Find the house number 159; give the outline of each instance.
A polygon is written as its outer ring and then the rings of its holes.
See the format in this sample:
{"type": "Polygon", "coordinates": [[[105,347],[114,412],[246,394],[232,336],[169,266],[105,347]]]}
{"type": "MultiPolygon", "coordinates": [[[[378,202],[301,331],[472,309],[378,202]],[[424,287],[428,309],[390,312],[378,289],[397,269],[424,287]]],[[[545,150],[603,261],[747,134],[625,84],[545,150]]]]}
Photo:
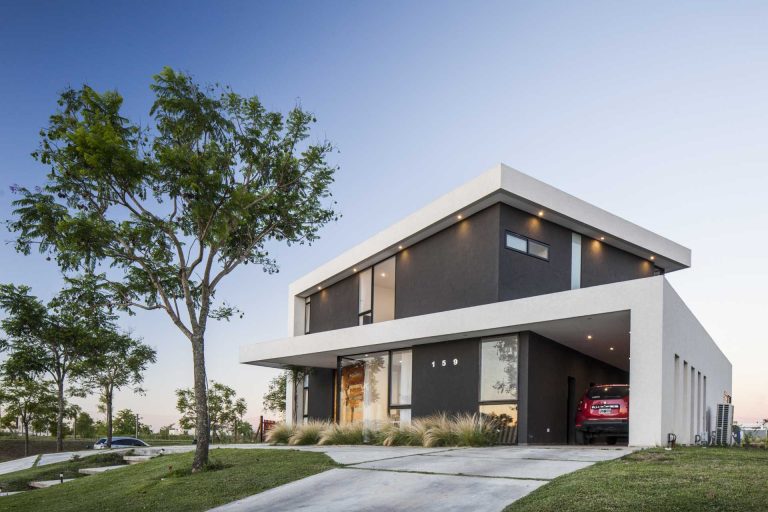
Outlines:
{"type": "MultiPolygon", "coordinates": [[[[439,360],[439,365],[443,367],[449,366],[448,365],[448,361],[444,359],[440,361],[439,360]]],[[[458,358],[454,358],[452,361],[452,365],[454,366],[458,366],[459,362],[458,358]]],[[[437,367],[438,366],[438,362],[436,361],[432,361],[431,364],[433,368],[437,367]]]]}

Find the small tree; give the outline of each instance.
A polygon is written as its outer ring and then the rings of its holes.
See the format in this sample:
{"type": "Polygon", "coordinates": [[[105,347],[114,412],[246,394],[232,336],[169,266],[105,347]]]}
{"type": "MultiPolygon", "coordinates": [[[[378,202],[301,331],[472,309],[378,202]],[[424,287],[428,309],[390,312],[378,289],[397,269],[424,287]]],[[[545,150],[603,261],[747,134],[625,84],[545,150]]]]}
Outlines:
{"type": "Polygon", "coordinates": [[[267,392],[263,396],[263,406],[265,410],[280,413],[285,417],[286,407],[287,377],[289,372],[284,371],[272,379],[269,383],[267,392]]]}
{"type": "Polygon", "coordinates": [[[3,423],[8,423],[12,420],[19,419],[24,436],[24,448],[25,456],[29,456],[29,434],[30,426],[41,421],[45,424],[51,424],[57,413],[57,397],[52,385],[49,381],[40,381],[28,378],[24,379],[6,377],[3,381],[0,390],[0,403],[4,404],[3,423]]]}
{"type": "Polygon", "coordinates": [[[93,339],[90,327],[99,314],[90,307],[91,302],[75,300],[79,293],[79,285],[70,281],[71,287],[64,290],[46,305],[30,293],[30,287],[8,284],[0,286],[0,307],[7,314],[0,324],[8,337],[1,348],[10,352],[4,364],[4,371],[11,378],[30,378],[48,375],[56,386],[57,398],[57,414],[56,425],[57,451],[63,451],[64,421],[66,410],[65,392],[67,384],[82,377],[87,358],[93,354],[93,339]]]}
{"type": "Polygon", "coordinates": [[[86,412],[80,412],[75,423],[75,430],[79,433],[80,437],[88,439],[93,438],[96,434],[96,425],[93,418],[86,412]]]}
{"type": "MultiPolygon", "coordinates": [[[[208,409],[210,420],[211,435],[219,441],[221,440],[221,430],[229,428],[231,432],[235,431],[237,419],[245,413],[247,406],[244,399],[236,397],[234,389],[218,382],[212,381],[208,391],[208,409]]],[[[183,429],[195,428],[197,424],[194,389],[176,389],[177,409],[182,415],[179,421],[179,425],[183,429]]],[[[196,438],[200,439],[200,433],[196,431],[196,438]]]]}
{"type": "Polygon", "coordinates": [[[333,146],[326,142],[307,144],[313,116],[297,106],[285,116],[267,111],[256,97],[242,97],[226,87],[198,85],[190,76],[167,68],[153,78],[155,100],[150,112],[153,126],[144,128],[120,115],[123,98],[115,91],[99,93],[87,86],[62,92],[58,102],[60,107],[41,134],[41,145],[34,157],[50,168],[47,183],[40,189],[14,188],[20,196],[9,228],[18,233],[15,249],[27,255],[34,249],[53,255],[64,271],[76,271],[102,263],[110,267],[109,276],[101,276],[115,295],[115,306],[127,309],[163,310],[188,340],[192,348],[198,441],[192,471],[200,470],[208,461],[209,428],[206,393],[205,338],[208,320],[230,318],[237,310],[223,302],[213,303],[220,283],[240,265],[252,263],[271,273],[278,269],[265,248],[268,242],[302,243],[314,241],[320,228],[336,218],[329,192],[335,169],[325,161],[333,146]]]}
{"type": "Polygon", "coordinates": [[[113,422],[113,430],[115,434],[130,435],[134,435],[136,427],[136,413],[129,409],[121,409],[115,416],[113,422]]]}
{"type": "Polygon", "coordinates": [[[75,404],[69,404],[66,409],[65,414],[66,418],[72,421],[72,425],[71,429],[72,433],[72,436],[76,438],[78,433],[77,426],[77,419],[79,415],[82,411],[81,407],[75,404]]]}
{"type": "Polygon", "coordinates": [[[101,331],[96,355],[90,359],[85,371],[85,385],[97,389],[106,414],[107,446],[111,447],[112,439],[113,403],[114,391],[131,385],[136,393],[144,393],[140,386],[143,381],[143,373],[150,364],[156,362],[156,353],[153,349],[127,334],[119,333],[111,326],[101,331]]]}

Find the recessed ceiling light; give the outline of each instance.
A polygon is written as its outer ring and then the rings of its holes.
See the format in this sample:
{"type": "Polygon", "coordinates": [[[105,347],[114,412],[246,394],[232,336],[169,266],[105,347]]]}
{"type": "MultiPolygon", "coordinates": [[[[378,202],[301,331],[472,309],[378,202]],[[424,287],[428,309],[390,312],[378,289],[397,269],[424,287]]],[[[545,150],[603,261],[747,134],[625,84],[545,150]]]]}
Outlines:
{"type": "Polygon", "coordinates": [[[461,214],[457,215],[457,218],[460,220],[463,218],[461,214]]]}
{"type": "Polygon", "coordinates": [[[402,247],[404,246],[400,245],[398,247],[399,250],[401,250],[404,248],[402,247]]]}
{"type": "Polygon", "coordinates": [[[353,272],[357,272],[357,268],[353,268],[353,272]]]}
{"type": "Polygon", "coordinates": [[[587,335],[587,339],[590,340],[592,339],[592,335],[587,335]]]}
{"type": "Polygon", "coordinates": [[[651,255],[653,256],[650,256],[650,260],[655,260],[655,256],[651,255]]]}
{"type": "Polygon", "coordinates": [[[381,273],[381,277],[383,278],[386,277],[386,273],[381,273]]]}
{"type": "Polygon", "coordinates": [[[610,351],[613,351],[614,349],[614,347],[610,347],[610,351]]]}
{"type": "Polygon", "coordinates": [[[606,237],[602,236],[600,238],[601,241],[605,240],[605,238],[606,237]]]}
{"type": "Polygon", "coordinates": [[[539,215],[540,217],[544,215],[544,211],[542,210],[541,209],[538,213],[538,217],[539,215]]]}
{"type": "Polygon", "coordinates": [[[317,286],[317,289],[320,290],[323,288],[321,286],[317,286]]]}

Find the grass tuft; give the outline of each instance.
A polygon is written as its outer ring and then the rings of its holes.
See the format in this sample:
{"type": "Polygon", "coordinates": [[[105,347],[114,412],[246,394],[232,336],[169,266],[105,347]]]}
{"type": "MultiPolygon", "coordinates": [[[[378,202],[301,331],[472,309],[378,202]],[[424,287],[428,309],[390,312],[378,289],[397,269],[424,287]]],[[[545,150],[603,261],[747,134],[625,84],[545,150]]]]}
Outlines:
{"type": "Polygon", "coordinates": [[[294,427],[283,423],[279,423],[269,430],[266,434],[265,438],[268,443],[275,444],[288,444],[290,439],[294,432],[294,427]]]}
{"type": "Polygon", "coordinates": [[[297,426],[294,432],[289,438],[289,444],[294,445],[309,445],[318,444],[324,431],[330,428],[331,424],[327,422],[311,420],[306,423],[297,426]]]}
{"type": "Polygon", "coordinates": [[[331,424],[326,426],[321,435],[319,440],[319,444],[324,445],[357,445],[364,444],[365,440],[365,429],[361,423],[355,423],[351,424],[331,424]]]}

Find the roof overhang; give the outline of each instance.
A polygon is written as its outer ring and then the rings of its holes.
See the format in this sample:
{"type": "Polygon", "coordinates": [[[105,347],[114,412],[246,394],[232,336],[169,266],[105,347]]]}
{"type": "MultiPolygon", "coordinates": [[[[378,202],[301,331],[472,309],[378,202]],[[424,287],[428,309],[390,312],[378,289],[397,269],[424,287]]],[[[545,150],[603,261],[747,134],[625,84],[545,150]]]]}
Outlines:
{"type": "Polygon", "coordinates": [[[503,164],[499,164],[471,181],[452,191],[293,282],[289,289],[291,296],[306,296],[315,292],[318,286],[324,288],[354,273],[353,268],[364,268],[398,253],[400,246],[408,247],[491,205],[501,202],[535,215],[541,214],[544,219],[646,259],[653,259],[654,263],[668,272],[691,267],[691,250],[685,247],[503,164]]]}

